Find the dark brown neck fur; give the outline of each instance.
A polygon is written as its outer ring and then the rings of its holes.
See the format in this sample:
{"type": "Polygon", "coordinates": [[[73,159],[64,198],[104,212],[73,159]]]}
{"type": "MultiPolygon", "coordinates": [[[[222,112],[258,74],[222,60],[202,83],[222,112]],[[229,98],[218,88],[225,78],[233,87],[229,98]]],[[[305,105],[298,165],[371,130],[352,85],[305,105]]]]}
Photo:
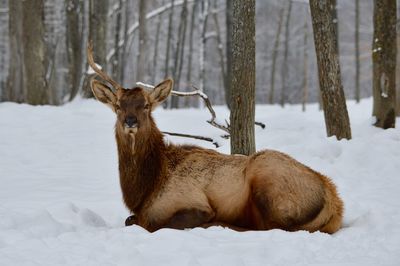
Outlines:
{"type": "Polygon", "coordinates": [[[139,212],[144,202],[152,193],[158,189],[166,172],[165,152],[166,146],[163,140],[163,136],[156,126],[152,118],[150,118],[150,130],[145,130],[139,129],[133,138],[128,135],[123,133],[123,127],[116,126],[116,137],[118,149],[120,180],[124,201],[127,207],[133,212],[139,212]],[[135,142],[133,150],[133,141],[135,142]]]}

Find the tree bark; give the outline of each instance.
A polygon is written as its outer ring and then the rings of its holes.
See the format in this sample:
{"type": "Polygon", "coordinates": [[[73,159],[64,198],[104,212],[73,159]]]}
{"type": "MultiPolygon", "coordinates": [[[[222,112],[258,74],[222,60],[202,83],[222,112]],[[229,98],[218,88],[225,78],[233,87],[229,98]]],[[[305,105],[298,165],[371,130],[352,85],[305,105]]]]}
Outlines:
{"type": "Polygon", "coordinates": [[[23,52],[22,29],[22,1],[9,1],[9,49],[10,53],[9,58],[9,69],[7,81],[7,87],[3,95],[3,100],[7,101],[24,102],[26,101],[26,96],[27,92],[24,83],[23,60],[23,52]]]}
{"type": "Polygon", "coordinates": [[[70,101],[74,99],[77,94],[79,89],[80,81],[82,74],[82,54],[80,24],[80,13],[81,13],[79,0],[67,0],[65,4],[66,18],[66,42],[68,65],[68,83],[70,95],[70,101]]]}
{"type": "Polygon", "coordinates": [[[255,0],[233,0],[233,10],[232,45],[233,50],[232,63],[232,85],[231,90],[232,94],[231,103],[230,125],[231,137],[231,154],[242,154],[249,155],[255,152],[255,137],[254,133],[255,111],[255,0]]]}
{"type": "Polygon", "coordinates": [[[356,70],[355,77],[355,98],[357,103],[361,102],[360,101],[360,54],[359,33],[360,26],[359,5],[359,0],[355,0],[355,72],[356,70]]]}
{"type": "Polygon", "coordinates": [[[117,78],[119,81],[121,76],[119,72],[120,72],[120,61],[121,51],[119,43],[120,43],[121,39],[120,32],[121,34],[122,20],[122,8],[123,2],[122,0],[118,0],[118,6],[115,12],[116,12],[115,24],[114,31],[114,48],[115,52],[111,60],[112,69],[113,77],[117,78]]]}
{"type": "Polygon", "coordinates": [[[27,91],[27,103],[35,105],[50,104],[50,94],[46,78],[47,69],[46,60],[46,44],[44,40],[44,0],[38,0],[36,1],[22,1],[22,25],[23,31],[22,36],[24,64],[24,68],[23,72],[25,77],[23,81],[27,91]]]}
{"type": "Polygon", "coordinates": [[[233,9],[233,0],[226,0],[226,67],[225,88],[225,98],[227,105],[228,109],[231,109],[231,96],[232,76],[232,53],[233,55],[232,46],[232,31],[233,9]]]}
{"type": "Polygon", "coordinates": [[[306,105],[308,100],[308,28],[307,17],[305,17],[304,28],[304,33],[303,46],[304,44],[303,51],[303,55],[304,59],[303,63],[303,82],[302,105],[302,109],[303,113],[306,109],[306,105]]]}
{"type": "MultiPolygon", "coordinates": [[[[180,21],[178,29],[178,35],[175,56],[173,72],[174,81],[174,90],[179,91],[180,86],[180,82],[182,70],[183,60],[184,49],[186,36],[187,12],[187,0],[184,0],[183,3],[181,12],[180,17],[180,21]]],[[[179,108],[179,98],[174,96],[171,100],[171,108],[179,108]]]]}
{"type": "Polygon", "coordinates": [[[165,68],[165,78],[166,78],[170,75],[169,72],[169,67],[170,53],[171,47],[170,49],[172,36],[173,22],[174,4],[175,4],[174,0],[171,0],[171,7],[169,15],[168,25],[167,42],[166,49],[165,68]]]}
{"type": "Polygon", "coordinates": [[[201,8],[200,13],[201,11],[200,20],[201,30],[200,51],[200,59],[199,57],[200,71],[199,76],[200,84],[199,89],[207,94],[207,92],[205,89],[205,70],[206,48],[206,40],[207,42],[206,36],[208,20],[210,5],[210,0],[202,0],[201,4],[201,8]]]}
{"type": "Polygon", "coordinates": [[[147,4],[148,0],[140,0],[139,3],[139,47],[138,52],[139,50],[137,65],[136,63],[137,69],[137,75],[136,80],[141,81],[145,81],[146,63],[147,38],[146,19],[146,14],[147,4]]]}
{"type": "Polygon", "coordinates": [[[272,53],[272,63],[271,70],[270,87],[269,100],[269,104],[273,104],[274,102],[275,81],[276,63],[279,50],[280,37],[282,28],[284,11],[284,7],[281,7],[279,14],[278,26],[275,37],[274,46],[272,53]]]}
{"type": "Polygon", "coordinates": [[[373,81],[374,113],[377,119],[375,125],[385,129],[395,127],[396,111],[396,56],[397,52],[396,39],[396,18],[397,6],[396,1],[390,0],[376,0],[374,6],[374,30],[373,51],[372,55],[373,63],[373,81]]]}
{"type": "MultiPolygon", "coordinates": [[[[107,69],[107,59],[106,61],[107,53],[107,17],[109,2],[108,0],[90,0],[89,5],[89,38],[93,43],[93,53],[95,62],[101,66],[104,71],[108,70],[107,69]]],[[[88,77],[86,77],[83,86],[83,96],[89,98],[93,97],[90,87],[88,77]]]]}
{"type": "Polygon", "coordinates": [[[341,81],[340,67],[338,55],[337,37],[333,20],[333,16],[330,7],[333,5],[332,0],[310,0],[310,6],[313,25],[315,47],[317,56],[319,80],[326,126],[328,136],[335,135],[338,140],[344,138],[351,139],[351,132],[350,125],[345,98],[341,81]]]}
{"type": "Polygon", "coordinates": [[[292,5],[292,1],[290,0],[289,0],[287,12],[286,16],[285,31],[284,55],[283,61],[282,74],[281,72],[282,81],[281,96],[280,101],[280,105],[283,107],[286,101],[286,92],[288,88],[289,81],[290,75],[288,59],[289,52],[290,30],[290,21],[292,5]]]}
{"type": "MultiPolygon", "coordinates": [[[[158,61],[159,61],[158,56],[159,44],[161,25],[162,19],[162,15],[159,15],[158,18],[156,29],[155,41],[154,48],[154,53],[152,71],[153,69],[152,76],[152,84],[156,84],[157,65],[158,61]]],[[[164,5],[164,1],[163,0],[161,4],[162,6],[164,5]]]]}

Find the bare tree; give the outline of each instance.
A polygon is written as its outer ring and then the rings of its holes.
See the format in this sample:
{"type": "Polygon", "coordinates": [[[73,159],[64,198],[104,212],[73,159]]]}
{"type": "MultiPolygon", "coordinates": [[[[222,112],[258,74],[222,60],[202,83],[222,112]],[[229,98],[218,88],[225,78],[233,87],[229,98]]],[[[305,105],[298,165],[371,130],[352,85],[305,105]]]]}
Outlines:
{"type": "MultiPolygon", "coordinates": [[[[174,84],[174,89],[179,91],[181,75],[182,71],[184,50],[186,37],[187,14],[188,13],[187,4],[187,0],[183,0],[183,3],[180,16],[180,21],[178,29],[178,35],[175,53],[173,72],[173,76],[175,81],[174,84]]],[[[171,108],[179,108],[179,98],[174,96],[171,100],[171,108]]]]}
{"type": "Polygon", "coordinates": [[[9,64],[9,70],[7,82],[7,87],[3,94],[3,99],[7,101],[25,102],[27,93],[26,88],[24,85],[23,58],[22,26],[22,1],[9,1],[9,45],[10,49],[9,64]]]}
{"type": "Polygon", "coordinates": [[[396,107],[396,56],[397,52],[396,39],[396,18],[397,6],[396,1],[390,0],[376,0],[374,3],[374,30],[373,53],[373,95],[374,97],[373,112],[377,119],[375,126],[386,129],[395,127],[396,107]]]}
{"type": "Polygon", "coordinates": [[[319,80],[326,126],[328,136],[335,135],[337,139],[345,138],[350,140],[351,136],[350,124],[345,98],[341,81],[340,67],[338,55],[337,37],[334,23],[334,19],[330,8],[333,4],[333,0],[326,0],[322,1],[316,0],[310,0],[310,7],[313,25],[315,47],[317,56],[319,80]]]}
{"type": "Polygon", "coordinates": [[[275,37],[274,45],[272,53],[272,58],[271,75],[270,82],[269,103],[273,105],[274,100],[275,82],[276,63],[279,49],[280,38],[282,27],[284,15],[284,11],[285,9],[286,8],[282,7],[280,9],[278,21],[278,25],[275,37]]]}
{"type": "Polygon", "coordinates": [[[35,105],[44,104],[50,104],[50,96],[46,76],[47,71],[46,58],[46,44],[44,40],[44,0],[39,0],[35,1],[22,1],[22,35],[24,66],[24,85],[26,86],[27,94],[27,103],[35,105]]]}
{"type": "Polygon", "coordinates": [[[139,3],[139,39],[138,58],[136,66],[137,66],[137,74],[136,79],[140,81],[144,81],[146,68],[146,61],[147,39],[146,18],[146,14],[147,4],[148,0],[140,0],[139,3]]]}
{"type": "Polygon", "coordinates": [[[303,46],[304,44],[303,51],[303,55],[304,59],[303,64],[303,81],[302,106],[303,113],[306,109],[306,104],[308,100],[308,29],[307,16],[305,16],[304,23],[304,33],[303,46]]]}
{"type": "MultiPolygon", "coordinates": [[[[122,0],[118,0],[116,4],[116,8],[115,12],[116,16],[115,20],[114,37],[114,50],[115,52],[112,58],[110,58],[112,67],[112,72],[114,77],[118,77],[119,81],[121,79],[120,71],[122,70],[120,66],[121,65],[121,61],[120,60],[122,47],[120,45],[122,35],[121,37],[122,19],[122,12],[123,2],[122,0]]],[[[123,42],[126,40],[122,40],[123,42]]]]}
{"type": "MultiPolygon", "coordinates": [[[[107,67],[107,27],[109,4],[109,0],[89,0],[89,39],[95,44],[94,46],[95,62],[99,64],[105,71],[107,67]]],[[[83,86],[83,97],[94,97],[91,91],[88,77],[86,77],[83,86]]]]}
{"type": "Polygon", "coordinates": [[[255,152],[255,137],[254,133],[255,111],[255,0],[233,0],[233,11],[232,46],[233,50],[232,65],[232,84],[231,91],[232,95],[231,100],[230,128],[231,136],[231,154],[243,154],[248,155],[255,152]]]}
{"type": "Polygon", "coordinates": [[[206,36],[208,19],[210,6],[210,0],[203,0],[201,1],[200,16],[201,36],[200,45],[200,56],[199,60],[200,68],[199,78],[200,86],[199,85],[200,90],[207,93],[204,86],[205,82],[205,71],[206,49],[206,40],[207,42],[206,36]]]}
{"type": "Polygon", "coordinates": [[[280,104],[283,108],[285,101],[286,103],[286,92],[288,88],[289,78],[290,78],[289,73],[290,73],[289,68],[288,56],[289,51],[290,31],[290,21],[292,5],[292,0],[288,0],[288,6],[287,10],[285,28],[285,34],[284,53],[283,64],[281,76],[282,78],[282,84],[281,93],[280,104]]]}
{"type": "Polygon", "coordinates": [[[359,103],[360,99],[360,53],[359,34],[360,26],[359,5],[359,0],[355,0],[355,72],[356,70],[355,77],[355,98],[357,103],[359,103]]]}
{"type": "Polygon", "coordinates": [[[226,62],[225,93],[225,100],[229,109],[230,109],[231,99],[232,74],[232,53],[233,55],[232,46],[232,30],[233,8],[233,0],[226,0],[226,62]]]}
{"type": "Polygon", "coordinates": [[[169,65],[171,45],[172,34],[173,26],[173,20],[174,8],[175,0],[171,0],[171,7],[169,15],[168,26],[167,40],[165,41],[167,42],[166,49],[165,68],[165,77],[168,77],[169,75],[169,65]]]}
{"type": "MultiPolygon", "coordinates": [[[[161,25],[162,19],[162,15],[159,15],[158,18],[156,29],[155,39],[154,50],[153,62],[152,71],[153,69],[152,76],[152,83],[155,84],[156,82],[157,64],[159,60],[158,57],[159,44],[161,25]]],[[[164,5],[164,1],[162,1],[162,5],[164,5]]]]}
{"type": "Polygon", "coordinates": [[[82,72],[82,56],[81,52],[82,48],[80,25],[80,19],[81,13],[79,0],[66,0],[65,4],[66,18],[66,41],[68,64],[68,90],[70,93],[70,100],[74,99],[77,94],[79,89],[82,72]]]}

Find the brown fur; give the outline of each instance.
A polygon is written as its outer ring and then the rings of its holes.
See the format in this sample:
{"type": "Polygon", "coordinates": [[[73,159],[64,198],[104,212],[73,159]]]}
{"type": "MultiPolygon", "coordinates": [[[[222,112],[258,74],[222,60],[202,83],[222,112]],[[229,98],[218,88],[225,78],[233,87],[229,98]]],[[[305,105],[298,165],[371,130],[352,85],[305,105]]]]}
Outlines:
{"type": "Polygon", "coordinates": [[[97,93],[108,88],[96,81],[91,83],[96,98],[110,106],[117,113],[116,136],[118,151],[121,188],[125,204],[135,216],[128,219],[127,224],[135,223],[151,231],[166,227],[180,229],[200,226],[223,225],[238,230],[267,230],[277,228],[289,231],[302,230],[334,233],[341,227],[343,212],[343,204],[337,193],[335,185],[327,177],[316,172],[285,154],[270,150],[261,151],[251,156],[228,155],[194,146],[180,146],[164,143],[162,134],[156,126],[150,112],[169,95],[172,87],[172,80],[166,80],[150,92],[137,88],[130,90],[119,89],[114,97],[107,92],[97,93]],[[138,123],[137,128],[127,130],[123,120],[128,116],[136,116],[138,123]]]}

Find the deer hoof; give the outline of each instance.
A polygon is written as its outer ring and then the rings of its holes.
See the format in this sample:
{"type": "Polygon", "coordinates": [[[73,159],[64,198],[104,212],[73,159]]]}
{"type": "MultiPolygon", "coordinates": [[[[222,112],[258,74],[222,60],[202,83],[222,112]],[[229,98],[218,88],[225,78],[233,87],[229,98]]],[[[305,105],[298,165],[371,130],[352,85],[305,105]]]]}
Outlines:
{"type": "Polygon", "coordinates": [[[125,226],[130,226],[136,224],[137,220],[135,215],[130,215],[132,216],[127,217],[125,221],[125,226]]]}

